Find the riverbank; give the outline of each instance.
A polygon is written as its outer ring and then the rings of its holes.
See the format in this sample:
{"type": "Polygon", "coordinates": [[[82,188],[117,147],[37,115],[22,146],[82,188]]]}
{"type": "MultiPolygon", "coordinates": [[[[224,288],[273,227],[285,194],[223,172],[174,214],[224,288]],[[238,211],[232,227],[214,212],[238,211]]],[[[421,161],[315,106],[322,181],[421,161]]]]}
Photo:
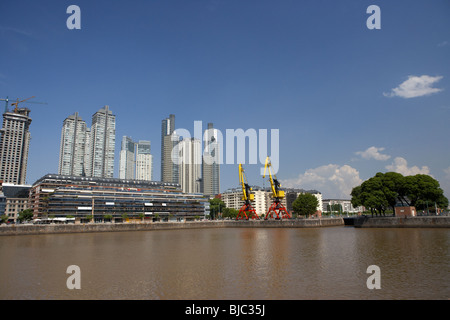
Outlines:
{"type": "MultiPolygon", "coordinates": [[[[353,223],[354,227],[359,228],[450,228],[450,216],[430,216],[408,217],[373,217],[361,216],[353,219],[353,223]]],[[[346,223],[348,226],[349,224],[347,221],[346,223]]]]}
{"type": "Polygon", "coordinates": [[[324,219],[303,219],[281,220],[225,220],[203,221],[181,222],[162,222],[140,223],[98,223],[76,224],[60,224],[38,225],[12,225],[0,227],[0,235],[25,235],[46,234],[69,233],[98,232],[144,231],[157,230],[187,229],[206,228],[234,228],[238,227],[251,228],[301,228],[322,227],[343,226],[344,222],[342,218],[326,218],[324,219]]]}

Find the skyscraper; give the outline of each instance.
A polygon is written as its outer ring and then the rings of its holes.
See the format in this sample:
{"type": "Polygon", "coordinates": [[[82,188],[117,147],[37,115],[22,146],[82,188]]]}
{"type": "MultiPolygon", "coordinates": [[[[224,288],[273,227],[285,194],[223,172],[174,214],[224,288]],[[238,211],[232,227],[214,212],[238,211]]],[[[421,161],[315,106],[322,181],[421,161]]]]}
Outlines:
{"type": "Polygon", "coordinates": [[[208,123],[208,128],[205,133],[204,138],[205,146],[202,159],[202,185],[201,190],[205,195],[210,196],[216,195],[220,193],[220,151],[219,147],[218,131],[214,129],[212,123],[208,123]]]}
{"type": "Polygon", "coordinates": [[[179,165],[177,164],[177,160],[173,161],[172,156],[178,154],[176,150],[178,142],[178,137],[174,135],[175,125],[175,117],[172,113],[168,118],[162,120],[161,139],[161,182],[179,183],[179,165]]]}
{"type": "Polygon", "coordinates": [[[58,172],[62,175],[68,175],[79,176],[86,175],[85,168],[85,157],[87,152],[86,147],[86,141],[90,140],[89,130],[84,120],[80,118],[77,111],[75,114],[71,115],[64,120],[61,135],[59,166],[58,172]]]}
{"type": "Polygon", "coordinates": [[[149,181],[153,180],[153,159],[151,153],[151,142],[149,141],[140,140],[136,145],[136,180],[145,180],[149,181]]]}
{"type": "Polygon", "coordinates": [[[61,135],[60,153],[59,162],[59,174],[76,176],[99,177],[112,178],[114,174],[115,131],[115,114],[114,116],[107,105],[92,115],[92,125],[90,129],[77,113],[73,114],[64,120],[61,135]]]}
{"type": "Polygon", "coordinates": [[[27,164],[30,140],[31,136],[29,130],[31,119],[29,116],[30,110],[26,108],[17,108],[12,112],[5,112],[3,115],[3,123],[2,128],[0,131],[0,159],[1,163],[0,172],[0,178],[4,183],[21,184],[25,184],[26,180],[27,164]]]}
{"type": "Polygon", "coordinates": [[[136,143],[129,137],[123,136],[121,147],[120,155],[119,168],[119,179],[135,179],[135,147],[136,143]]]}
{"type": "Polygon", "coordinates": [[[202,176],[201,167],[201,141],[197,139],[193,138],[185,138],[179,142],[178,147],[180,164],[179,165],[179,179],[183,192],[188,193],[201,193],[201,174],[202,176]]]}
{"type": "Polygon", "coordinates": [[[109,109],[109,106],[106,105],[92,116],[91,137],[91,157],[89,165],[90,169],[90,176],[95,177],[113,178],[114,172],[115,133],[115,117],[109,109]]]}

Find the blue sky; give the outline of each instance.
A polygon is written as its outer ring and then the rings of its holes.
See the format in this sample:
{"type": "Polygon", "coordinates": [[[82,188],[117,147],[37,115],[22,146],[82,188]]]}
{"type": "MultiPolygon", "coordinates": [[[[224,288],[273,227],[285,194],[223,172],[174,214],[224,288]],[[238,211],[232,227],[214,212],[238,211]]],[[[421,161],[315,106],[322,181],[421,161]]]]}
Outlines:
{"type": "MultiPolygon", "coordinates": [[[[36,96],[34,100],[48,104],[23,104],[32,110],[31,141],[27,179],[30,184],[47,173],[57,173],[62,120],[77,111],[90,126],[92,115],[104,105],[109,105],[116,117],[116,177],[118,172],[118,155],[122,136],[127,135],[136,140],[151,140],[156,180],[160,178],[160,121],[172,113],[176,115],[176,128],[194,129],[194,121],[211,122],[224,133],[226,129],[280,129],[280,161],[277,176],[284,186],[320,190],[325,198],[334,197],[349,198],[350,189],[379,172],[395,171],[405,174],[427,173],[436,178],[450,198],[450,145],[449,141],[450,97],[450,1],[440,1],[345,1],[194,0],[164,1],[10,1],[0,2],[0,98],[25,98],[36,96]],[[73,3],[81,8],[81,30],[68,30],[66,8],[73,3]],[[368,30],[366,8],[377,4],[381,10],[381,29],[368,30]]],[[[238,165],[234,163],[221,165],[221,190],[238,186],[238,165]]],[[[260,164],[247,164],[245,168],[250,184],[269,186],[259,174],[260,164]]]]}

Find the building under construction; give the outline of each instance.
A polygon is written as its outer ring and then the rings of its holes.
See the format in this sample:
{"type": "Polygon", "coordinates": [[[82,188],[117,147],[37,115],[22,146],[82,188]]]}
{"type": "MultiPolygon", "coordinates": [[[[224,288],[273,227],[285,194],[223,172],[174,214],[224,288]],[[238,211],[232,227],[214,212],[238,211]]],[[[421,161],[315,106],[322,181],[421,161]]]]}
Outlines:
{"type": "Polygon", "coordinates": [[[6,111],[3,115],[3,124],[0,133],[0,178],[3,182],[22,185],[26,183],[26,178],[28,155],[31,136],[30,137],[29,127],[31,123],[31,119],[29,116],[30,110],[26,108],[16,108],[13,112],[6,111]]]}

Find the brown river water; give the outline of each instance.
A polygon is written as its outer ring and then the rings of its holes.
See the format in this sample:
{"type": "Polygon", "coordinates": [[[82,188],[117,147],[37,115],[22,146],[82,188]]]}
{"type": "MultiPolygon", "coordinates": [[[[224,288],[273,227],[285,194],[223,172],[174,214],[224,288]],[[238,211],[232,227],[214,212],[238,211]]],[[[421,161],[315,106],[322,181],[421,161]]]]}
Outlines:
{"type": "Polygon", "coordinates": [[[8,236],[0,236],[0,299],[141,299],[156,300],[160,299],[239,300],[249,299],[253,300],[354,299],[431,299],[448,300],[450,296],[450,230],[444,228],[424,229],[420,228],[398,229],[393,228],[361,229],[343,226],[322,228],[224,228],[68,234],[8,236]],[[67,280],[73,274],[66,269],[73,265],[79,266],[78,279],[80,289],[68,289],[67,280]],[[372,264],[379,267],[378,277],[379,289],[367,287],[367,279],[373,275],[367,270],[372,264]]]}

